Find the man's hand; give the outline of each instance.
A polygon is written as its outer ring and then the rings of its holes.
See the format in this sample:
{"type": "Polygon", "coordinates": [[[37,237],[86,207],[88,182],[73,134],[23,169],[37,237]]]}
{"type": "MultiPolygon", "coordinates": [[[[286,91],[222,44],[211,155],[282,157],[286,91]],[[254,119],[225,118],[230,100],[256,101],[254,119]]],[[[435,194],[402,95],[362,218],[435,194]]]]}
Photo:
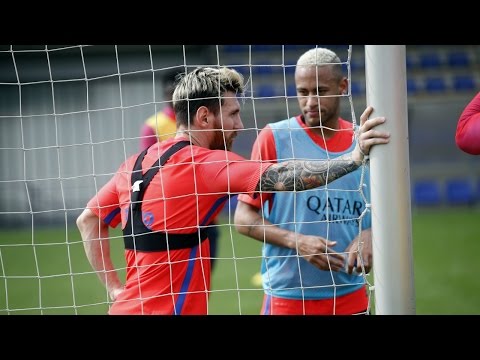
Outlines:
{"type": "Polygon", "coordinates": [[[366,229],[361,232],[351,243],[347,248],[346,251],[348,253],[347,260],[347,265],[346,270],[348,274],[352,274],[354,267],[356,272],[362,273],[364,268],[366,274],[368,274],[373,266],[372,245],[372,233],[371,229],[366,229]]]}
{"type": "Polygon", "coordinates": [[[368,106],[361,116],[360,126],[358,130],[357,137],[357,144],[352,154],[353,160],[359,162],[363,161],[364,156],[369,155],[371,147],[377,144],[385,144],[389,142],[390,134],[385,131],[375,130],[375,127],[385,122],[385,117],[379,117],[368,119],[373,110],[372,106],[368,106]]]}
{"type": "Polygon", "coordinates": [[[124,290],[123,286],[121,287],[116,287],[109,290],[109,295],[111,300],[114,301],[115,301],[119,294],[124,290]]]}
{"type": "Polygon", "coordinates": [[[331,247],[335,246],[337,242],[327,240],[319,236],[297,234],[297,252],[306,260],[315,266],[322,270],[329,271],[341,271],[344,266],[345,260],[343,255],[334,251],[331,247]]]}

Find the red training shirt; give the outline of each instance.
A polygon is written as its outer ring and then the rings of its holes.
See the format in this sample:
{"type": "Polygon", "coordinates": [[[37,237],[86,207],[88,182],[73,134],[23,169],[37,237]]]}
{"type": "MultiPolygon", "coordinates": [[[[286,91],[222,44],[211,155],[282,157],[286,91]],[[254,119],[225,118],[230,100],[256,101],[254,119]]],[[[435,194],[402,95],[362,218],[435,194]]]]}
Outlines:
{"type": "MultiPolygon", "coordinates": [[[[272,165],[246,159],[232,152],[221,150],[211,150],[196,146],[187,146],[171,156],[167,162],[155,176],[145,192],[142,208],[144,224],[152,230],[171,233],[192,233],[198,230],[198,225],[208,225],[221,210],[229,194],[248,193],[252,195],[263,172],[272,165]]],[[[125,289],[118,297],[109,310],[109,314],[206,314],[208,294],[210,283],[209,239],[192,248],[166,251],[148,252],[125,250],[125,255],[127,268],[126,274],[125,289]]],[[[125,161],[109,182],[86,205],[109,226],[116,227],[121,221],[123,229],[126,223],[131,194],[131,172],[138,154],[125,161]]],[[[142,165],[144,174],[162,154],[175,143],[186,139],[169,139],[151,146],[143,161],[142,165]]]]}

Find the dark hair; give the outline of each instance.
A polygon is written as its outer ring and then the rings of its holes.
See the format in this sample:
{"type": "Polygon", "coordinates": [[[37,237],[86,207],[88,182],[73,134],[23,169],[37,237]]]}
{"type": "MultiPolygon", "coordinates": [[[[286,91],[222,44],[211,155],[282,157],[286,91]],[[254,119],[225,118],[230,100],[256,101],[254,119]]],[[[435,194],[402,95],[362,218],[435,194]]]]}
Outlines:
{"type": "Polygon", "coordinates": [[[161,84],[162,84],[163,92],[165,100],[169,101],[172,99],[173,93],[175,89],[176,84],[180,75],[185,73],[184,69],[176,68],[165,70],[160,72],[159,76],[161,84]]]}

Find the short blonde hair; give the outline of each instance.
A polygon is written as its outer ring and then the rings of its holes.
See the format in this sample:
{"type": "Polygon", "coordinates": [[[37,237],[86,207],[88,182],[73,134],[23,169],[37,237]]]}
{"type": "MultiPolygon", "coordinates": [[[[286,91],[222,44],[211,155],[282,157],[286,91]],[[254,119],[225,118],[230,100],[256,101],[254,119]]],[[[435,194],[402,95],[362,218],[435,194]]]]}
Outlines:
{"type": "Polygon", "coordinates": [[[316,66],[334,63],[339,63],[341,62],[339,58],[336,53],[326,48],[314,48],[309,50],[300,56],[296,64],[301,66],[308,65],[318,65],[316,66]]]}
{"type": "Polygon", "coordinates": [[[299,57],[296,66],[319,66],[332,65],[335,72],[339,79],[342,77],[341,61],[337,54],[331,50],[326,48],[318,48],[313,48],[307,51],[299,57]]]}

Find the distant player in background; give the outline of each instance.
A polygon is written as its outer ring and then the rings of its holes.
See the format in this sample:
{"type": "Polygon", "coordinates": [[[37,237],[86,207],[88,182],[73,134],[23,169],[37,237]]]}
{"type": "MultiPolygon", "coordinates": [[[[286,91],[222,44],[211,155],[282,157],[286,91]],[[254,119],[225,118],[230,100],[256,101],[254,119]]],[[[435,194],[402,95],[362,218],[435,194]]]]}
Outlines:
{"type": "Polygon", "coordinates": [[[474,155],[480,155],[480,91],[464,109],[458,121],[455,138],[457,146],[466,153],[474,155]]]}
{"type": "MultiPolygon", "coordinates": [[[[148,118],[143,124],[141,128],[140,151],[144,150],[158,141],[163,141],[176,135],[176,123],[172,100],[173,93],[175,89],[175,83],[177,76],[184,72],[178,69],[174,69],[170,70],[162,71],[160,78],[162,84],[164,104],[162,109],[148,118]]],[[[212,266],[213,269],[217,252],[219,233],[219,229],[215,220],[208,229],[210,244],[210,251],[212,266]]]]}
{"type": "Polygon", "coordinates": [[[176,130],[176,125],[175,116],[172,103],[172,97],[175,85],[176,76],[183,71],[177,69],[161,71],[160,76],[163,92],[163,107],[161,111],[159,111],[148,118],[141,127],[140,150],[141,151],[154,144],[158,141],[162,141],[175,136],[176,130]]]}
{"type": "MultiPolygon", "coordinates": [[[[244,128],[240,115],[241,108],[238,97],[245,89],[243,76],[233,69],[200,67],[185,75],[178,84],[173,95],[173,100],[178,132],[175,137],[156,143],[139,154],[135,154],[122,163],[115,175],[93,196],[77,220],[87,258],[113,301],[108,314],[207,314],[211,275],[210,249],[208,235],[205,229],[222,209],[231,192],[258,196],[260,191],[304,191],[333,182],[360,167],[373,145],[389,143],[389,134],[376,129],[385,119],[381,117],[368,119],[374,108],[370,107],[362,114],[357,146],[338,158],[326,160],[293,160],[279,163],[250,161],[231,151],[237,132],[244,128]],[[121,282],[110,255],[110,242],[109,227],[117,227],[120,223],[123,231],[125,247],[126,275],[125,285],[121,282]]],[[[344,266],[344,256],[330,249],[327,260],[336,272],[344,266]]]]}
{"type": "MultiPolygon", "coordinates": [[[[369,272],[372,266],[371,217],[369,211],[359,220],[366,207],[365,201],[358,190],[362,189],[368,201],[370,195],[369,170],[366,166],[363,181],[367,186],[362,186],[362,169],[360,168],[323,188],[305,192],[264,193],[256,199],[240,194],[234,219],[238,232],[264,242],[261,276],[265,293],[261,314],[270,315],[304,314],[309,315],[353,314],[367,313],[368,299],[363,277],[352,274],[353,270],[369,272]],[[345,270],[332,268],[325,250],[348,254],[345,270]]],[[[352,123],[340,118],[340,97],[348,92],[348,79],[343,75],[339,57],[329,49],[315,48],[306,52],[298,59],[295,72],[295,82],[301,114],[285,120],[268,124],[259,134],[253,146],[251,156],[252,160],[275,161],[282,159],[333,159],[351,151],[356,145],[353,134],[352,123]]]]}

